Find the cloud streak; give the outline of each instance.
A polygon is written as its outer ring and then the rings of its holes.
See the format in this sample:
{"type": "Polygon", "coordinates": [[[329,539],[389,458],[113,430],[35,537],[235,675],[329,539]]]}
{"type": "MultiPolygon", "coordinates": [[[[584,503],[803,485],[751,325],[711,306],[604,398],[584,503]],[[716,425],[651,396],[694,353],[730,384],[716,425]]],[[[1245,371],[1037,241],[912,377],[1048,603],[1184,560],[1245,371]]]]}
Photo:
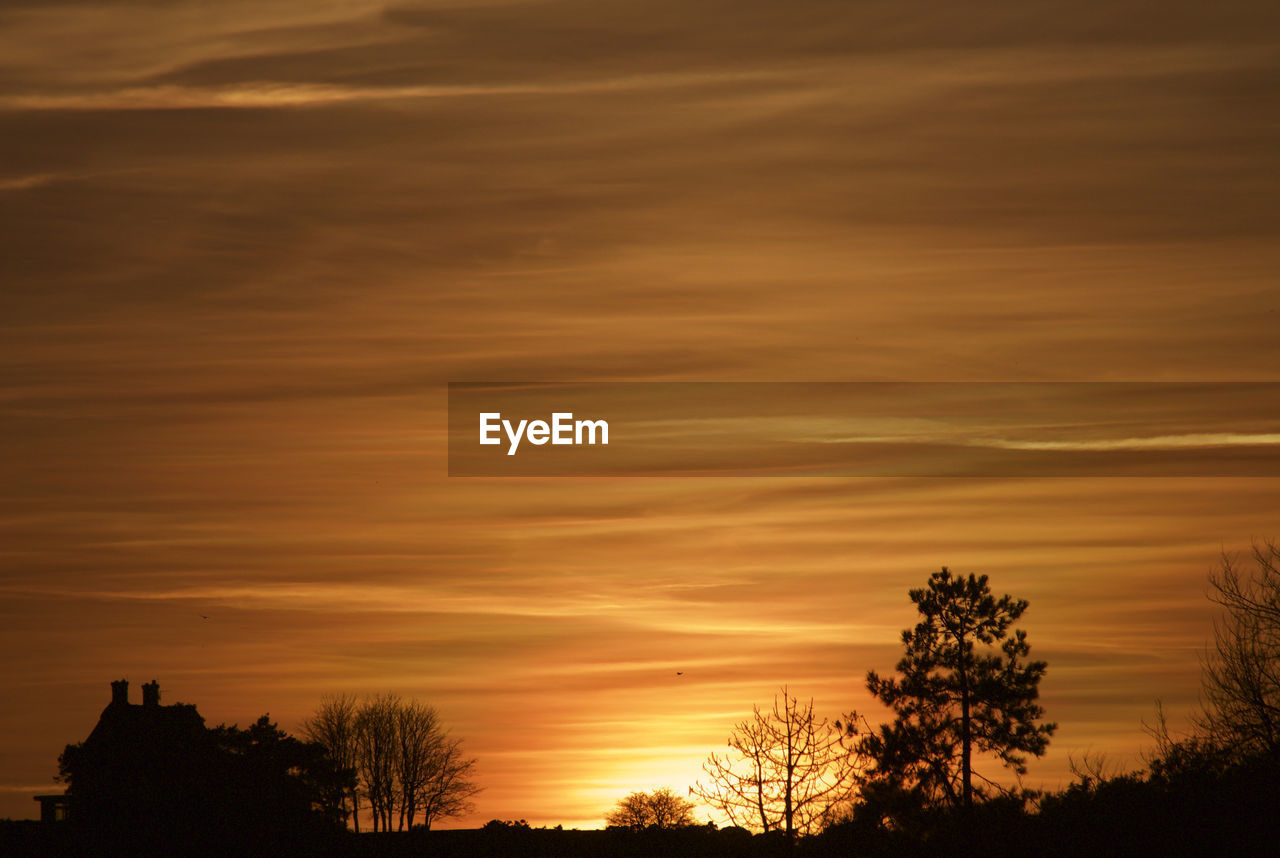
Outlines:
{"type": "Polygon", "coordinates": [[[1135,438],[1083,440],[1065,441],[1041,440],[1033,441],[1012,441],[1004,439],[993,439],[975,442],[976,445],[1018,450],[1156,450],[1201,449],[1205,448],[1270,446],[1280,444],[1280,434],[1271,433],[1255,434],[1211,433],[1135,438]]]}
{"type": "Polygon", "coordinates": [[[218,108],[258,109],[332,105],[350,102],[393,102],[399,100],[419,100],[480,98],[495,96],[546,96],[589,95],[708,86],[723,83],[758,83],[783,77],[777,72],[742,71],[738,72],[666,73],[566,82],[492,84],[419,85],[375,87],[343,86],[319,83],[278,83],[256,82],[234,86],[196,86],[162,85],[125,88],[111,91],[0,96],[0,110],[23,111],[77,110],[82,111],[184,110],[218,108]]]}

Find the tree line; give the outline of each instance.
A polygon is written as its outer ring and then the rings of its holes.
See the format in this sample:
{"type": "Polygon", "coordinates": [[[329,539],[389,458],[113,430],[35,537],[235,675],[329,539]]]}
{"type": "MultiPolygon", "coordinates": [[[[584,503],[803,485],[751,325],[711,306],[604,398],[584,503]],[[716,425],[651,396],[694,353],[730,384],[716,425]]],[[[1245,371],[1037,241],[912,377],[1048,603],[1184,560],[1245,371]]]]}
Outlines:
{"type": "Polygon", "coordinates": [[[1042,720],[1044,712],[1036,699],[1046,663],[1027,659],[1030,649],[1025,632],[1012,627],[1029,605],[1026,601],[992,594],[987,576],[955,576],[945,567],[908,595],[920,618],[915,626],[903,632],[904,655],[891,678],[869,671],[866,688],[893,713],[893,721],[874,728],[854,711],[833,721],[817,716],[812,701],[801,701],[784,687],[767,710],[756,706],[751,717],[733,727],[725,753],[712,753],[703,767],[706,778],[689,791],[733,824],[766,833],[778,830],[790,840],[819,831],[855,813],[876,815],[887,824],[901,825],[930,807],[964,808],[1008,789],[974,765],[977,757],[988,758],[1020,775],[1029,756],[1042,756],[1057,725],[1042,720]]]}
{"type": "MultiPolygon", "coordinates": [[[[1075,779],[1065,790],[1047,795],[1020,787],[1027,761],[1044,754],[1055,730],[1039,702],[1039,686],[1049,667],[1032,657],[1027,633],[1019,627],[1028,602],[992,592],[987,576],[953,574],[945,567],[908,594],[917,618],[901,635],[903,653],[892,674],[866,673],[865,687],[889,712],[888,720],[874,726],[856,711],[828,720],[787,688],[732,728],[724,750],[710,754],[688,795],[715,809],[732,827],[760,832],[794,847],[820,833],[828,844],[847,844],[870,856],[997,850],[999,837],[1042,854],[1071,854],[1061,843],[1091,835],[1091,850],[1106,854],[1109,844],[1127,843],[1131,851],[1185,851],[1189,844],[1242,854],[1273,815],[1267,800],[1280,786],[1280,543],[1256,544],[1251,557],[1224,556],[1210,578],[1210,596],[1222,610],[1203,664],[1204,701],[1187,734],[1175,735],[1160,716],[1150,728],[1157,743],[1142,771],[1122,772],[1087,757],[1075,765],[1075,779]],[[1147,839],[1130,837],[1136,825],[1147,839]]],[[[65,748],[59,771],[77,805],[74,816],[99,855],[118,836],[129,854],[164,854],[177,841],[212,844],[224,853],[233,846],[279,844],[308,832],[332,831],[370,819],[374,832],[429,831],[436,822],[471,812],[476,764],[430,705],[391,694],[325,696],[294,740],[264,716],[250,728],[206,727],[193,705],[111,706],[88,741],[65,748]]],[[[614,832],[700,830],[692,802],[668,789],[631,793],[605,817],[614,832]]]]}
{"type": "Polygon", "coordinates": [[[472,810],[471,798],[481,790],[472,780],[476,761],[463,753],[460,739],[449,735],[433,707],[389,693],[360,698],[346,694],[328,695],[302,727],[303,736],[325,748],[330,757],[354,775],[341,798],[343,810],[359,832],[362,807],[371,813],[373,831],[402,831],[419,824],[428,829],[440,819],[462,816],[472,810]]]}
{"type": "MultiPolygon", "coordinates": [[[[1203,704],[1188,734],[1174,736],[1161,715],[1150,729],[1157,743],[1142,772],[1107,772],[1106,761],[1088,757],[1072,764],[1076,779],[1061,792],[1047,794],[1020,786],[1029,758],[1043,756],[1056,729],[1037,699],[1048,664],[1031,658],[1027,632],[1015,627],[1028,607],[1027,601],[993,593],[986,575],[954,575],[945,567],[909,593],[918,621],[902,633],[903,654],[891,676],[868,671],[865,687],[891,713],[888,722],[873,726],[856,711],[828,721],[783,686],[769,707],[754,706],[751,716],[733,727],[723,752],[712,753],[703,765],[704,777],[688,791],[732,825],[796,841],[825,831],[827,846],[858,833],[847,845],[869,854],[927,854],[981,852],[1016,844],[1012,832],[1046,854],[1072,854],[1061,846],[1093,825],[1093,848],[1101,854],[1123,854],[1126,841],[1139,851],[1155,843],[1176,851],[1198,843],[1211,850],[1230,847],[1245,855],[1273,815],[1256,802],[1280,786],[1280,543],[1256,544],[1250,559],[1224,555],[1210,578],[1210,596],[1222,609],[1203,667],[1203,704]],[[1213,814],[1244,816],[1215,831],[1213,814]],[[1182,816],[1169,816],[1168,807],[1183,808],[1182,816]]],[[[650,794],[633,792],[605,819],[612,825],[665,827],[696,824],[691,811],[674,824],[641,812],[650,794]]]]}

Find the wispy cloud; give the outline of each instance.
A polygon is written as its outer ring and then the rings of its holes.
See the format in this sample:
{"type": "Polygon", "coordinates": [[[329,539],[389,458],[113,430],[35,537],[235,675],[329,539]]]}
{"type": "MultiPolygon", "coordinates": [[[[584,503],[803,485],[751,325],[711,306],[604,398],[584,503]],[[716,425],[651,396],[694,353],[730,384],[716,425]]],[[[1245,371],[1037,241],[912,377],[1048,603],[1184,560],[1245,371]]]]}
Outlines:
{"type": "Polygon", "coordinates": [[[62,176],[55,173],[39,173],[37,174],[0,179],[0,191],[17,190],[24,190],[39,187],[59,180],[62,176]]]}
{"type": "Polygon", "coordinates": [[[331,105],[353,102],[393,102],[399,100],[460,99],[496,96],[546,96],[589,95],[706,86],[721,83],[755,83],[786,78],[784,73],[754,70],[718,72],[658,73],[576,81],[490,84],[413,85],[368,87],[313,83],[256,82],[230,86],[197,86],[165,85],[125,87],[117,90],[36,94],[0,94],[0,109],[17,111],[180,110],[211,108],[278,108],[331,105]]]}
{"type": "Polygon", "coordinates": [[[1199,433],[1182,435],[1106,439],[1076,440],[1025,440],[985,439],[969,442],[974,445],[1014,450],[1078,450],[1082,451],[1105,450],[1169,450],[1203,448],[1269,446],[1280,444],[1280,434],[1270,433],[1241,434],[1231,433],[1199,433]]]}
{"type": "Polygon", "coordinates": [[[1237,447],[1266,447],[1280,444],[1280,433],[1198,433],[1141,437],[1074,439],[1020,439],[972,437],[960,429],[950,432],[935,432],[927,434],[905,434],[805,435],[800,439],[807,442],[852,445],[862,444],[875,445],[891,444],[950,445],[1009,450],[1042,451],[1123,451],[1201,449],[1237,447]]]}

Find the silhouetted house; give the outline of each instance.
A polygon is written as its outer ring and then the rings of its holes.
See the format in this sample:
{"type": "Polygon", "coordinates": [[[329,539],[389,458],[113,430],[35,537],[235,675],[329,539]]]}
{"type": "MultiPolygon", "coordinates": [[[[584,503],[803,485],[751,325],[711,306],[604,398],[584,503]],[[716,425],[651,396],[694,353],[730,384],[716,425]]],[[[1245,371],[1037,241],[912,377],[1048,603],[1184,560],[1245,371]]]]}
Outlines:
{"type": "Polygon", "coordinates": [[[130,755],[138,758],[153,756],[156,750],[187,750],[185,746],[172,748],[172,743],[202,738],[204,722],[193,704],[161,705],[159,684],[155,680],[142,686],[142,705],[128,703],[128,681],[123,679],[111,682],[112,700],[101,714],[98,722],[82,746],[90,752],[102,749],[129,749],[130,755]]]}
{"type": "Polygon", "coordinates": [[[154,832],[192,824],[207,807],[217,749],[213,737],[193,704],[161,705],[159,684],[154,681],[143,685],[142,704],[129,703],[127,680],[112,681],[112,698],[84,743],[67,746],[60,764],[69,781],[70,819],[78,826],[123,843],[135,843],[154,832]]]}
{"type": "Polygon", "coordinates": [[[128,702],[128,681],[123,679],[111,682],[112,697],[86,741],[69,749],[68,768],[77,777],[73,793],[39,795],[34,798],[41,806],[41,821],[48,823],[66,821],[72,817],[73,806],[86,800],[101,804],[102,793],[120,793],[134,789],[151,774],[164,773],[173,754],[186,754],[188,741],[199,740],[203,731],[203,720],[192,705],[160,706],[160,687],[155,680],[142,686],[143,698],[141,705],[128,702]]]}
{"type": "Polygon", "coordinates": [[[65,794],[36,795],[33,799],[41,804],[40,821],[46,824],[66,821],[69,817],[71,797],[65,794]]]}
{"type": "MultiPolygon", "coordinates": [[[[293,854],[305,838],[344,830],[338,799],[351,777],[325,756],[322,746],[303,743],[278,730],[265,715],[246,730],[224,726],[208,729],[193,704],[161,705],[158,682],[144,684],[141,704],[130,704],[126,680],[111,682],[113,698],[84,742],[67,746],[60,761],[71,804],[68,826],[78,838],[85,856],[220,856],[293,854]]],[[[54,800],[49,811],[56,815],[58,802],[54,800]]]]}

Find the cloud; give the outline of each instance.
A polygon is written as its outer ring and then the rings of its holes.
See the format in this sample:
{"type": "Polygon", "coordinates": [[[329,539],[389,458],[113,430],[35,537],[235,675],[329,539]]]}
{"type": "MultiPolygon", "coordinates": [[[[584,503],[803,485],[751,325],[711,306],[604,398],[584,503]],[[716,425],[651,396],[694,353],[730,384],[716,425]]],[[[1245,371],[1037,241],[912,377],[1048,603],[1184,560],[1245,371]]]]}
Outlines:
{"type": "Polygon", "coordinates": [[[0,180],[0,191],[17,190],[24,190],[41,186],[59,180],[61,176],[51,173],[39,173],[0,180]]]}
{"type": "Polygon", "coordinates": [[[554,96],[623,93],[635,90],[661,90],[714,85],[719,82],[740,83],[767,80],[778,75],[758,72],[729,72],[721,73],[666,73],[553,83],[460,84],[365,87],[310,83],[274,83],[258,81],[228,86],[201,86],[163,85],[125,88],[114,91],[0,96],[0,110],[25,111],[75,110],[181,110],[227,108],[278,108],[327,105],[346,102],[391,102],[402,100],[481,98],[488,96],[554,96]]]}
{"type": "Polygon", "coordinates": [[[1280,434],[1269,433],[1253,434],[1219,433],[1202,433],[1185,435],[1133,438],[1057,441],[1052,440],[1032,441],[1014,441],[1002,439],[989,439],[973,442],[974,445],[1016,450],[1169,450],[1198,448],[1270,446],[1280,444],[1280,434]]]}

